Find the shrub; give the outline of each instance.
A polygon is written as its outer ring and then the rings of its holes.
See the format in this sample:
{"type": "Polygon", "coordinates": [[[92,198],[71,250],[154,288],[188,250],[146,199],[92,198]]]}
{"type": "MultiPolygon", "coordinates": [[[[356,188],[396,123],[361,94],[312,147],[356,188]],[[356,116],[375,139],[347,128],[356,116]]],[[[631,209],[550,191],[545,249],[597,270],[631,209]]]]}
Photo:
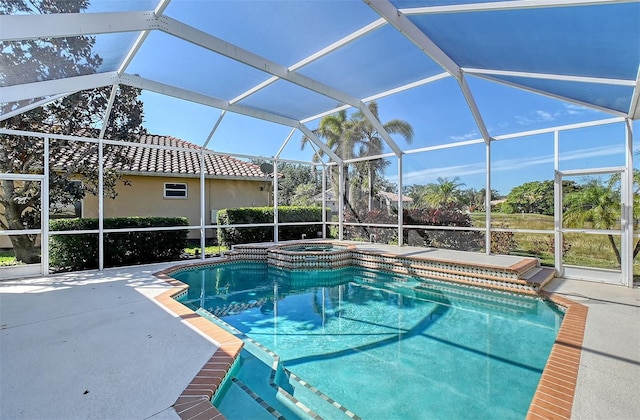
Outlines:
{"type": "MultiPolygon", "coordinates": [[[[221,225],[266,224],[272,224],[274,219],[273,212],[273,207],[249,207],[247,208],[233,208],[219,210],[217,214],[217,222],[221,225]]],[[[273,227],[268,225],[263,227],[230,227],[218,229],[218,240],[221,245],[230,247],[235,244],[263,242],[273,241],[273,227]]],[[[280,206],[278,210],[278,223],[301,222],[322,222],[322,207],[280,206]]],[[[308,238],[317,238],[317,233],[322,231],[322,224],[312,225],[279,226],[279,240],[285,240],[300,239],[304,234],[308,238]]],[[[327,208],[327,221],[332,216],[327,208]]]]}
{"type": "MultiPolygon", "coordinates": [[[[414,228],[405,228],[403,242],[408,245],[415,246],[424,246],[448,249],[469,250],[479,251],[483,245],[483,237],[481,232],[471,231],[462,231],[438,230],[414,228]]],[[[403,211],[403,225],[410,225],[472,227],[471,217],[453,205],[422,209],[411,209],[403,211]]],[[[397,229],[366,226],[345,226],[345,237],[354,240],[369,241],[371,235],[375,235],[375,242],[391,244],[397,242],[397,229]]],[[[383,210],[374,210],[360,217],[353,212],[345,212],[345,222],[369,224],[386,224],[397,225],[397,214],[391,214],[383,210]]]]}
{"type": "MultiPolygon", "coordinates": [[[[491,231],[491,253],[496,254],[501,254],[508,255],[518,247],[518,243],[515,239],[515,235],[513,232],[491,231]]],[[[502,221],[497,227],[506,229],[510,226],[502,221]]]]}
{"type": "MultiPolygon", "coordinates": [[[[175,260],[179,258],[186,246],[188,231],[184,230],[156,231],[141,231],[108,233],[104,233],[104,265],[107,267],[175,260]]],[[[51,265],[60,269],[72,270],[98,268],[98,234],[78,234],[76,235],[52,235],[50,239],[49,257],[51,265]]],[[[169,217],[129,217],[104,219],[104,229],[131,229],[153,227],[188,226],[187,218],[169,217]]],[[[50,221],[50,231],[94,230],[98,229],[98,219],[60,219],[50,221]]]]}

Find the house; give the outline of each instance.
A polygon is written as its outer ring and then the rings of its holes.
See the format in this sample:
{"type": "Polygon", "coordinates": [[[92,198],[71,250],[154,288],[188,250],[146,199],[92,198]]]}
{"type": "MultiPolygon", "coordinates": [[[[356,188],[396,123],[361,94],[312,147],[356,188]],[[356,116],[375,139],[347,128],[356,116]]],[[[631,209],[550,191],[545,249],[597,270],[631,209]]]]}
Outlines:
{"type": "MultiPolygon", "coordinates": [[[[105,218],[137,216],[187,217],[190,225],[200,225],[200,147],[175,137],[155,135],[140,135],[137,143],[191,149],[195,152],[138,147],[127,145],[115,145],[105,148],[105,168],[117,168],[122,175],[124,182],[119,182],[115,190],[117,198],[104,198],[104,214],[105,218]],[[126,156],[125,163],[115,163],[114,155],[126,156]]],[[[272,204],[272,179],[270,174],[265,174],[258,165],[225,155],[205,154],[205,224],[216,224],[216,214],[219,209],[234,207],[266,206],[272,204]]],[[[63,209],[66,217],[98,218],[98,197],[89,194],[73,208],[63,209]]],[[[53,165],[62,168],[65,164],[82,155],[90,146],[85,142],[70,142],[64,153],[53,165]]],[[[0,248],[12,247],[8,237],[0,237],[0,248]]],[[[87,160],[87,164],[95,163],[97,156],[93,152],[87,160]]],[[[189,233],[190,238],[199,238],[199,230],[194,230],[189,233]]],[[[209,230],[206,237],[214,237],[217,232],[209,230]]]]}
{"type": "MultiPolygon", "coordinates": [[[[374,209],[386,209],[390,213],[398,209],[398,194],[384,191],[377,191],[374,203],[374,209]]],[[[337,213],[339,209],[339,205],[338,204],[339,198],[338,194],[334,193],[333,189],[327,189],[325,194],[326,206],[331,209],[332,213],[337,213]]],[[[413,200],[412,198],[404,195],[402,195],[402,200],[403,206],[410,204],[413,200]]],[[[323,200],[321,193],[314,196],[313,200],[321,204],[323,200]]]]}

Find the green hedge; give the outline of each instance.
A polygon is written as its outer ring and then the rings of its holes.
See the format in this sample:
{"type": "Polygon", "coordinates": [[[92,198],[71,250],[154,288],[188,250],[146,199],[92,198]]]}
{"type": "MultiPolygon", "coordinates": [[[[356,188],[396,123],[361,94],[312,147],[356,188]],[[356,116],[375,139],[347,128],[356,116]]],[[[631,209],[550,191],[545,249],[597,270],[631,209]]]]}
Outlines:
{"type": "MultiPolygon", "coordinates": [[[[245,208],[232,208],[219,210],[217,214],[217,222],[221,225],[274,223],[273,207],[249,207],[245,208]]],[[[218,240],[221,245],[229,247],[236,244],[273,241],[273,226],[265,227],[245,227],[223,228],[218,229],[218,240]]],[[[278,223],[297,222],[322,222],[322,207],[283,206],[278,208],[278,223]]],[[[279,240],[301,239],[303,234],[308,238],[316,238],[318,233],[322,231],[322,224],[317,225],[283,226],[279,227],[279,240]]],[[[327,220],[331,220],[331,213],[327,208],[327,220]]]]}
{"type": "MultiPolygon", "coordinates": [[[[187,243],[188,230],[119,232],[104,234],[104,266],[108,267],[176,260],[183,253],[187,243]]],[[[75,235],[54,235],[50,237],[49,257],[51,266],[61,269],[72,270],[96,268],[98,264],[98,234],[79,234],[75,235]]],[[[154,227],[188,226],[188,220],[183,217],[130,217],[126,218],[110,218],[104,219],[104,229],[128,229],[154,227]]],[[[98,219],[59,219],[50,221],[50,231],[94,230],[98,229],[98,219]]]]}

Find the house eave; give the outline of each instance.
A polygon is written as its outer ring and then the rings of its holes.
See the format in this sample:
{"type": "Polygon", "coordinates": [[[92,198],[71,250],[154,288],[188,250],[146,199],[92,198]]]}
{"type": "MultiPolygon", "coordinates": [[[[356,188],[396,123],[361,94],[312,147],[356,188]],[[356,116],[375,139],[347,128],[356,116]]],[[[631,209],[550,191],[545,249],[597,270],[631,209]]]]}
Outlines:
{"type": "MultiPolygon", "coordinates": [[[[127,171],[120,171],[121,174],[125,176],[134,176],[176,178],[184,178],[199,179],[201,174],[185,173],[177,173],[155,172],[127,171]]],[[[272,178],[271,178],[232,176],[226,176],[205,174],[205,179],[218,180],[248,181],[257,182],[272,182],[272,178]]]]}

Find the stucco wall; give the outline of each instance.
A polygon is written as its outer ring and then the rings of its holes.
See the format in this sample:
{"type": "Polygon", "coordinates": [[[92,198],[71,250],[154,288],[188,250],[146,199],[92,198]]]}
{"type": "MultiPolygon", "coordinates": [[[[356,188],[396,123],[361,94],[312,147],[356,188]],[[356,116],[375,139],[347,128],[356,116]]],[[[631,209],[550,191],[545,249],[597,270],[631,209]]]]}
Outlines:
{"type": "MultiPolygon", "coordinates": [[[[119,183],[116,189],[118,196],[114,199],[104,198],[105,217],[150,216],[187,217],[190,225],[200,225],[200,195],[199,178],[147,176],[128,176],[124,177],[129,181],[131,185],[126,185],[119,183]],[[187,199],[181,198],[164,198],[164,183],[187,183],[187,199]]],[[[261,181],[206,179],[205,188],[207,200],[205,213],[206,217],[205,222],[211,224],[211,210],[216,210],[233,207],[266,206],[270,204],[269,198],[272,192],[272,184],[261,181]]],[[[83,201],[83,218],[98,218],[98,197],[89,194],[83,201]]],[[[8,237],[0,237],[0,248],[12,248],[8,237]]],[[[194,230],[190,232],[190,238],[199,238],[199,230],[194,230]]],[[[215,235],[214,231],[208,229],[207,234],[210,238],[215,235]]]]}
{"type": "MultiPolygon", "coordinates": [[[[116,190],[119,195],[114,199],[104,199],[104,205],[105,217],[150,216],[187,217],[190,225],[200,225],[200,190],[198,178],[142,176],[125,176],[131,185],[119,184],[116,190]],[[187,183],[187,198],[164,198],[164,183],[187,183]]],[[[231,207],[265,206],[269,204],[269,198],[271,194],[271,184],[259,181],[206,179],[205,188],[207,200],[205,207],[206,223],[211,224],[211,211],[231,207]]],[[[83,217],[92,218],[98,217],[98,199],[94,196],[87,196],[83,202],[83,217]]],[[[189,236],[194,238],[199,237],[199,231],[192,231],[189,236]]],[[[208,232],[209,236],[214,233],[208,232]]]]}

